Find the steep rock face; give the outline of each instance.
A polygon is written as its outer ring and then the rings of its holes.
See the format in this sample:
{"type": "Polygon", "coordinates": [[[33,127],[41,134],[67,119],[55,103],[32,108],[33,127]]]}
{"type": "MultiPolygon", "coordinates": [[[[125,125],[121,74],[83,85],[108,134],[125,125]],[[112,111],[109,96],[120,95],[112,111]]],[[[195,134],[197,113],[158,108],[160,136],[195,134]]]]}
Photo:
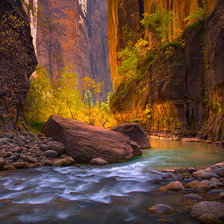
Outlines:
{"type": "Polygon", "coordinates": [[[20,0],[2,0],[0,6],[0,135],[7,131],[13,131],[15,127],[14,124],[16,113],[23,102],[29,89],[29,78],[35,69],[37,62],[34,50],[32,43],[32,38],[30,32],[30,28],[28,19],[26,14],[23,8],[20,0]]]}
{"type": "Polygon", "coordinates": [[[97,1],[91,0],[87,1],[69,0],[62,1],[58,0],[39,0],[38,5],[39,10],[42,10],[42,14],[47,20],[51,20],[55,25],[51,32],[42,29],[42,24],[39,24],[37,32],[37,54],[40,65],[47,68],[50,73],[56,78],[59,74],[61,68],[69,64],[73,65],[75,70],[78,75],[78,81],[80,87],[81,85],[81,77],[89,76],[97,81],[103,83],[103,92],[104,98],[112,89],[111,79],[110,77],[109,54],[107,34],[108,12],[108,8],[107,1],[101,0],[97,1]],[[45,35],[45,39],[43,42],[42,39],[45,35]]]}
{"type": "MultiPolygon", "coordinates": [[[[117,52],[123,48],[130,38],[135,41],[144,34],[145,38],[148,39],[151,47],[155,47],[157,44],[152,34],[147,29],[143,32],[140,22],[143,17],[142,14],[145,13],[153,13],[158,6],[161,10],[165,9],[169,11],[173,11],[177,17],[178,30],[174,30],[173,35],[186,28],[186,21],[183,20],[188,16],[193,12],[194,12],[202,5],[202,1],[198,0],[133,0],[123,0],[125,1],[117,0],[109,0],[109,6],[108,37],[110,52],[110,56],[111,74],[114,88],[116,89],[116,83],[118,80],[117,66],[118,66],[117,52]],[[133,35],[129,35],[131,31],[135,31],[133,35]]],[[[208,8],[211,12],[214,7],[216,0],[208,0],[208,8]]]]}
{"type": "MultiPolygon", "coordinates": [[[[156,52],[156,61],[150,65],[148,70],[142,78],[134,80],[127,86],[121,84],[112,99],[112,109],[116,119],[122,122],[132,120],[136,118],[142,121],[150,128],[157,131],[174,131],[179,129],[197,132],[202,136],[206,138],[210,138],[215,140],[224,138],[223,125],[223,111],[224,103],[223,99],[224,91],[223,85],[224,71],[224,61],[223,57],[224,39],[223,35],[224,25],[223,12],[224,2],[219,0],[216,4],[215,8],[205,23],[201,22],[196,26],[186,29],[182,37],[186,43],[185,47],[179,46],[174,47],[174,53],[171,57],[167,57],[163,52],[156,52]]],[[[138,67],[140,68],[151,63],[155,58],[148,57],[139,63],[138,67]]]]}

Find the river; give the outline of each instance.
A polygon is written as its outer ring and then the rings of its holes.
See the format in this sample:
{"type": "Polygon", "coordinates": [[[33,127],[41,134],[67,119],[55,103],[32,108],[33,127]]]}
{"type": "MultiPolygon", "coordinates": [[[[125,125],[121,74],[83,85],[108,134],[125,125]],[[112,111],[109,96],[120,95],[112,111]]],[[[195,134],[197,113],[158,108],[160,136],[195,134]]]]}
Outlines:
{"type": "Polygon", "coordinates": [[[188,192],[170,193],[161,193],[156,191],[157,188],[167,183],[171,180],[176,178],[174,174],[167,178],[167,173],[161,172],[162,169],[167,168],[202,167],[224,161],[224,150],[217,148],[216,146],[202,143],[189,143],[173,142],[166,140],[161,140],[151,139],[152,149],[144,149],[143,156],[134,158],[131,162],[109,165],[101,167],[92,166],[70,167],[45,167],[30,169],[11,171],[4,171],[0,172],[0,223],[8,224],[27,223],[38,223],[89,224],[115,224],[126,223],[130,224],[159,223],[166,223],[164,219],[168,222],[173,223],[182,223],[190,221],[189,214],[192,204],[182,202],[181,197],[188,192]],[[147,211],[149,207],[157,203],[167,203],[175,208],[176,214],[162,217],[151,214],[147,211]]]}

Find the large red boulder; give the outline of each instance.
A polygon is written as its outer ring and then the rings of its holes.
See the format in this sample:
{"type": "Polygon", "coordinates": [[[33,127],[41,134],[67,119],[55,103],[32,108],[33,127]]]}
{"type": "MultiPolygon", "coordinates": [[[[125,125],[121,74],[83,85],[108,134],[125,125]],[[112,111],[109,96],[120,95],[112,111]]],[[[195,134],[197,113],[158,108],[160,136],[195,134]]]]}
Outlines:
{"type": "Polygon", "coordinates": [[[136,123],[129,123],[125,124],[119,125],[111,129],[114,131],[125,134],[126,135],[132,140],[138,144],[141,148],[151,148],[151,147],[148,136],[147,135],[143,128],[141,127],[136,123]]]}
{"type": "Polygon", "coordinates": [[[72,156],[76,161],[81,162],[90,162],[94,158],[101,158],[109,162],[120,162],[125,161],[131,159],[135,155],[141,155],[142,153],[140,147],[128,137],[121,133],[93,126],[77,121],[59,116],[53,115],[49,119],[45,124],[42,131],[47,137],[52,137],[54,140],[62,142],[66,147],[66,154],[72,156]]]}

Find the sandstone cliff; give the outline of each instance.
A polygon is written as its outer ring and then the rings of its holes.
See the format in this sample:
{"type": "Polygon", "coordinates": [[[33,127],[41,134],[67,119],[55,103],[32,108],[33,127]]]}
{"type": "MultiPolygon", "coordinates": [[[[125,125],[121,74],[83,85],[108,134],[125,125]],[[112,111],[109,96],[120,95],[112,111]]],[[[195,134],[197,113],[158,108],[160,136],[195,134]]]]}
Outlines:
{"type": "MultiPolygon", "coordinates": [[[[180,130],[194,132],[207,139],[208,138],[216,140],[224,138],[224,125],[223,121],[224,101],[224,59],[223,55],[224,43],[224,21],[223,16],[224,2],[221,0],[217,0],[215,8],[205,22],[201,21],[197,25],[186,29],[186,25],[182,19],[190,13],[192,8],[191,1],[182,1],[175,0],[171,1],[145,1],[145,5],[144,12],[150,12],[153,4],[160,3],[162,7],[178,12],[180,24],[185,30],[182,38],[186,41],[185,46],[172,46],[174,53],[170,58],[162,51],[156,51],[156,59],[152,64],[152,54],[138,64],[139,69],[145,67],[147,70],[143,76],[126,85],[121,84],[112,99],[112,109],[115,116],[120,122],[129,121],[135,119],[142,121],[150,129],[158,131],[175,131],[180,130]],[[172,3],[170,7],[168,2],[172,3]]],[[[112,77],[116,77],[116,70],[118,63],[116,51],[122,48],[121,36],[126,36],[121,32],[117,32],[120,23],[125,24],[125,20],[130,21],[131,15],[126,10],[127,15],[123,13],[119,15],[115,13],[117,17],[110,16],[108,21],[116,21],[114,28],[109,25],[110,60],[111,64],[112,77]]],[[[215,1],[210,1],[209,9],[212,10],[215,1]]],[[[119,8],[122,4],[117,1],[115,8],[119,8]]],[[[139,22],[139,17],[135,16],[134,22],[139,22]]],[[[140,14],[139,7],[137,7],[135,12],[140,14]]],[[[109,15],[114,15],[113,8],[109,15]]],[[[129,2],[138,4],[134,0],[129,2]]],[[[125,8],[129,8],[127,4],[125,8]]],[[[146,37],[148,32],[145,32],[146,37]]]]}
{"type": "Polygon", "coordinates": [[[32,38],[30,32],[30,28],[29,21],[20,0],[1,0],[0,9],[0,135],[5,132],[9,131],[13,131],[15,127],[16,114],[24,100],[29,89],[29,78],[35,69],[37,62],[32,42],[32,38]]]}
{"type": "Polygon", "coordinates": [[[38,0],[38,9],[41,10],[46,22],[51,20],[54,24],[54,27],[49,34],[45,29],[44,33],[40,23],[37,32],[37,55],[40,66],[46,67],[53,77],[57,77],[61,68],[69,64],[73,65],[78,77],[79,86],[81,86],[81,78],[88,76],[103,84],[103,97],[105,98],[108,92],[112,91],[112,87],[110,73],[108,40],[107,35],[108,13],[108,8],[107,1],[103,0],[96,1],[92,0],[87,1],[69,0],[62,1],[58,0],[38,0]]]}

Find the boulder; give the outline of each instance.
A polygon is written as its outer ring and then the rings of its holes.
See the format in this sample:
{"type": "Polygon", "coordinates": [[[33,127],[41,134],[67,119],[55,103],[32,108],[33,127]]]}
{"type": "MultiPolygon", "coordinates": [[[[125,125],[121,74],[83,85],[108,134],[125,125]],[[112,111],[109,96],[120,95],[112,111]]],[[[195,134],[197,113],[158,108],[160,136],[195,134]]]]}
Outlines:
{"type": "Polygon", "coordinates": [[[214,173],[219,176],[222,177],[224,177],[224,167],[220,168],[214,169],[214,173]]]}
{"type": "Polygon", "coordinates": [[[90,163],[90,164],[95,165],[105,165],[109,163],[105,160],[100,158],[95,158],[91,160],[90,163]]]}
{"type": "Polygon", "coordinates": [[[149,140],[149,139],[146,133],[143,129],[144,128],[140,127],[137,123],[127,123],[129,124],[125,124],[119,125],[111,129],[114,131],[125,134],[126,135],[132,140],[138,144],[141,148],[151,148],[151,146],[149,140]]]}
{"type": "Polygon", "coordinates": [[[224,199],[224,192],[221,192],[218,196],[218,198],[221,199],[219,200],[224,199]]]}
{"type": "Polygon", "coordinates": [[[7,152],[6,151],[2,149],[2,151],[0,148],[0,157],[4,158],[7,157],[7,152]]]}
{"type": "MultiPolygon", "coordinates": [[[[130,160],[135,154],[132,147],[132,141],[128,137],[121,133],[106,129],[93,126],[77,121],[59,116],[54,115],[50,117],[43,127],[42,132],[48,137],[52,137],[56,141],[60,141],[65,145],[66,149],[66,153],[74,158],[78,162],[90,162],[94,158],[101,158],[109,162],[120,162],[130,160]]],[[[139,152],[140,155],[141,151],[139,145],[137,151],[136,144],[134,150],[139,152]]]]}
{"type": "Polygon", "coordinates": [[[175,212],[173,208],[167,205],[163,204],[157,204],[153,206],[148,209],[150,212],[162,215],[163,214],[171,214],[175,212]]]}
{"type": "Polygon", "coordinates": [[[206,201],[202,201],[194,205],[191,211],[191,216],[194,218],[199,218],[201,215],[206,214],[211,214],[217,217],[218,218],[223,218],[224,216],[224,204],[219,202],[213,202],[215,201],[210,202],[206,201]]]}

